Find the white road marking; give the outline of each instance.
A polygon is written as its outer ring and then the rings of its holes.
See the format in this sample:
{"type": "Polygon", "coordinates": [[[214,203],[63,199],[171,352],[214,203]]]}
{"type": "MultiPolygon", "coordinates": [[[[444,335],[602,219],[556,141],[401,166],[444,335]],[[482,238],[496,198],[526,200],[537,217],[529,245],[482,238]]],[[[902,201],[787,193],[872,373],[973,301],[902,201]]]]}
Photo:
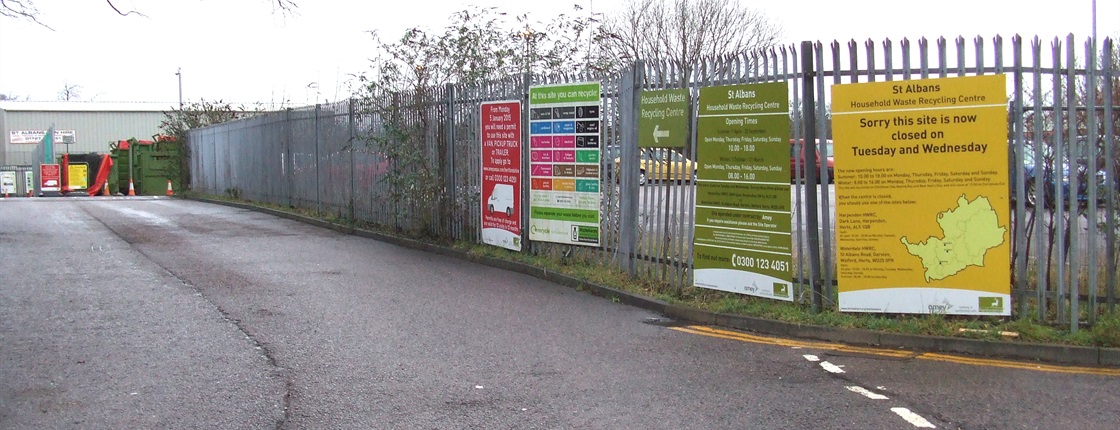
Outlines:
{"type": "Polygon", "coordinates": [[[890,399],[887,396],[873,392],[862,387],[858,386],[847,386],[846,388],[851,391],[862,395],[873,400],[886,400],[890,399]]]}
{"type": "Polygon", "coordinates": [[[143,211],[121,206],[117,206],[107,206],[116,211],[121,213],[126,216],[134,219],[139,218],[152,224],[161,225],[172,225],[173,223],[168,219],[152,213],[143,211]]]}
{"type": "Polygon", "coordinates": [[[840,367],[831,363],[827,361],[822,361],[824,362],[820,362],[820,366],[825,370],[831,373],[837,374],[846,373],[840,367]]]}
{"type": "Polygon", "coordinates": [[[895,413],[913,425],[918,428],[935,428],[937,427],[922,417],[910,411],[909,409],[900,407],[891,408],[891,411],[895,413]]]}
{"type": "Polygon", "coordinates": [[[818,357],[815,355],[803,355],[804,358],[811,362],[816,362],[820,361],[819,357],[818,357]]]}

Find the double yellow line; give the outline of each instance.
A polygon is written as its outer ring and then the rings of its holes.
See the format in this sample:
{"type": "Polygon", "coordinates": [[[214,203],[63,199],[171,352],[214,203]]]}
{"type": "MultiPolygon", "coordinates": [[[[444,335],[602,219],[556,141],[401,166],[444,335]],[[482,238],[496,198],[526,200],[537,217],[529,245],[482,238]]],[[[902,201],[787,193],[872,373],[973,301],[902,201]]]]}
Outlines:
{"type": "Polygon", "coordinates": [[[1028,370],[1057,373],[1111,376],[1120,376],[1120,369],[1052,365],[995,359],[976,358],[936,353],[929,353],[869,347],[861,347],[825,342],[803,341],[771,337],[766,337],[702,326],[669,327],[677,331],[717,338],[753,343],[797,348],[814,349],[863,354],[900,359],[920,359],[970,365],[1028,370]]]}

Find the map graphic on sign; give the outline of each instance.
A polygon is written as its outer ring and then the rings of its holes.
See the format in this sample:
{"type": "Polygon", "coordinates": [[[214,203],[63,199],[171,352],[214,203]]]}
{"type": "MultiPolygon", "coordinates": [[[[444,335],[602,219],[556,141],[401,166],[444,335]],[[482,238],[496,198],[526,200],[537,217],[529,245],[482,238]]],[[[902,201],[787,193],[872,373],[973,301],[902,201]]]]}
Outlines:
{"type": "Polygon", "coordinates": [[[941,280],[961,272],[969,266],[984,267],[984,258],[989,250],[1003,244],[1007,228],[999,225],[997,215],[990,202],[985,196],[979,196],[970,202],[964,194],[957,201],[957,208],[937,214],[936,219],[944,234],[944,238],[930,237],[923,242],[912,243],[905,236],[900,239],[910,254],[920,259],[925,270],[925,279],[927,283],[933,280],[941,280]]]}

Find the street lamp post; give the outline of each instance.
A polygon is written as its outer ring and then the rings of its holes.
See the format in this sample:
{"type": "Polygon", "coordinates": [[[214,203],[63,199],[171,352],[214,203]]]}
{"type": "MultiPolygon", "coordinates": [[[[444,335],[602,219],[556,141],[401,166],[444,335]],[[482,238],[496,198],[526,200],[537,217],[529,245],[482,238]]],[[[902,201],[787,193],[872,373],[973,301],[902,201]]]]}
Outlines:
{"type": "Polygon", "coordinates": [[[180,113],[183,109],[182,84],[181,69],[180,66],[175,73],[178,79],[178,87],[179,103],[179,107],[180,113]]]}
{"type": "Polygon", "coordinates": [[[1097,37],[1097,4],[1096,0],[1092,0],[1092,37],[1094,48],[1096,43],[1097,37]]]}

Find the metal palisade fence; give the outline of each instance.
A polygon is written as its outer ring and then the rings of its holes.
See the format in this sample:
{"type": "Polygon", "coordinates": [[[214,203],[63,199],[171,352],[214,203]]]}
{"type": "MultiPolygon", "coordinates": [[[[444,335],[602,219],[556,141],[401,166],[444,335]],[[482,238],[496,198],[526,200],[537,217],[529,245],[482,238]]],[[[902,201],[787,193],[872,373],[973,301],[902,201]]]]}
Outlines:
{"type": "MultiPolygon", "coordinates": [[[[1120,61],[1113,40],[1076,42],[1072,34],[1064,39],[947,39],[891,42],[810,43],[707,59],[694,64],[638,64],[608,73],[543,76],[520,75],[481,84],[452,84],[276,112],[190,131],[193,191],[317,211],[444,241],[479,241],[481,203],[480,102],[520,99],[525,119],[530,85],[594,81],[601,82],[601,245],[592,247],[532,242],[525,252],[563,260],[575,259],[610,266],[679,288],[691,285],[696,193],[692,178],[671,178],[656,169],[671,169],[673,157],[697,161],[696,112],[700,89],[719,85],[786,82],[789,89],[794,300],[828,309],[836,306],[835,188],[828,184],[832,174],[829,163],[795,163],[793,159],[819,145],[821,158],[831,158],[831,86],[851,83],[1000,74],[1007,76],[1011,264],[1012,294],[1016,316],[1091,325],[1102,311],[1115,309],[1117,297],[1117,245],[1120,109],[1120,61]],[[691,96],[688,139],[672,148],[638,148],[638,99],[643,90],[686,89],[691,96]]],[[[528,210],[521,209],[522,225],[528,220],[528,210]]],[[[528,126],[524,126],[522,142],[528,142],[528,126]]]]}

